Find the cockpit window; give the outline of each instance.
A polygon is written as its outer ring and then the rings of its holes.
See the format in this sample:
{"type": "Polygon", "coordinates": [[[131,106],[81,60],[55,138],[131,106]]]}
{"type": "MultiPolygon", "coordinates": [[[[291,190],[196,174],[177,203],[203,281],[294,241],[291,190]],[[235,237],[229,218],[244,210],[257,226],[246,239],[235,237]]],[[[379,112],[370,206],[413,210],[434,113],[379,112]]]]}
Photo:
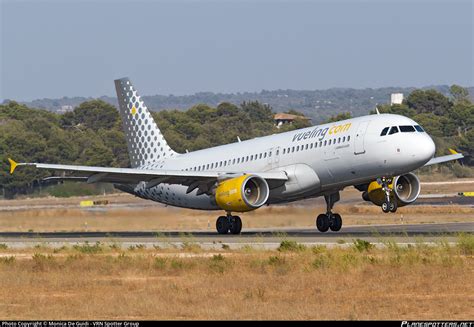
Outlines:
{"type": "Polygon", "coordinates": [[[415,125],[414,128],[419,132],[424,132],[424,129],[419,125],[415,125]]]}
{"type": "Polygon", "coordinates": [[[407,126],[399,126],[401,132],[415,132],[415,128],[414,127],[410,125],[405,125],[407,126]]]}
{"type": "Polygon", "coordinates": [[[399,132],[398,127],[396,126],[392,126],[389,132],[389,135],[391,135],[399,132]]]}
{"type": "Polygon", "coordinates": [[[385,127],[382,131],[380,135],[381,136],[385,136],[387,133],[389,129],[389,127],[385,127]]]}

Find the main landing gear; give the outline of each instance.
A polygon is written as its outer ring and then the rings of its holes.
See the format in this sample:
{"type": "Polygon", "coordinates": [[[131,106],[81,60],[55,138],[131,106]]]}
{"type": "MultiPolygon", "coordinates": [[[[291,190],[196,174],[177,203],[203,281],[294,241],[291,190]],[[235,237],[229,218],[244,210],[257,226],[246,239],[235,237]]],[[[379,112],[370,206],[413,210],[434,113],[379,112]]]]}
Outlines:
{"type": "Polygon", "coordinates": [[[382,185],[382,189],[384,193],[384,201],[383,201],[381,206],[384,213],[393,212],[393,213],[397,211],[397,201],[394,199],[392,199],[391,194],[392,190],[389,186],[390,182],[391,184],[391,179],[388,179],[384,177],[382,177],[378,183],[382,185]]]}
{"type": "Polygon", "coordinates": [[[242,227],[242,222],[240,217],[238,216],[233,216],[229,213],[228,212],[226,216],[221,216],[217,219],[216,224],[216,228],[218,233],[221,234],[226,234],[230,232],[232,234],[240,234],[242,227]]]}
{"type": "Polygon", "coordinates": [[[321,232],[326,232],[329,228],[332,231],[339,231],[342,226],[342,219],[340,215],[336,213],[332,213],[332,209],[335,203],[340,200],[339,192],[337,192],[332,194],[324,196],[327,206],[327,210],[326,214],[319,214],[316,220],[316,225],[317,229],[321,232]]]}

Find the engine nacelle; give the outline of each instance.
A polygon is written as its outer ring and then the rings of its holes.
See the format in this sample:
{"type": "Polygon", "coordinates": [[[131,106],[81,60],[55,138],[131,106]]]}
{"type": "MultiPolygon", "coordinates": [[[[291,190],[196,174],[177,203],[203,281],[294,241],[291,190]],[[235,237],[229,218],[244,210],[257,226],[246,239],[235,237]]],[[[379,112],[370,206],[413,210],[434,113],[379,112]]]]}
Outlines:
{"type": "Polygon", "coordinates": [[[258,208],[265,204],[269,195],[269,187],[265,179],[254,175],[244,175],[233,178],[222,181],[218,183],[215,193],[216,204],[222,209],[231,212],[244,212],[253,210],[258,208]]]}
{"type": "MultiPolygon", "coordinates": [[[[397,201],[398,207],[404,206],[413,203],[418,197],[420,193],[421,187],[420,182],[417,176],[411,172],[407,174],[395,177],[389,187],[393,189],[392,195],[397,201]]],[[[382,186],[375,181],[374,181],[369,184],[366,192],[364,192],[362,196],[364,200],[369,201],[379,206],[381,206],[385,199],[385,195],[382,189],[382,186]]]]}

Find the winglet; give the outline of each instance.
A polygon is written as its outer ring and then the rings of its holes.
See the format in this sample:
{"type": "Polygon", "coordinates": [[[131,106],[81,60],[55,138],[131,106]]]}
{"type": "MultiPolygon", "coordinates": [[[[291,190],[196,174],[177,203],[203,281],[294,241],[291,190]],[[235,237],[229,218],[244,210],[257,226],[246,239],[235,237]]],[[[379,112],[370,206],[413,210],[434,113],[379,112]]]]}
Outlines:
{"type": "Polygon", "coordinates": [[[18,163],[13,160],[10,158],[8,158],[8,160],[10,164],[10,174],[13,174],[18,164],[18,163]]]}
{"type": "Polygon", "coordinates": [[[448,149],[451,154],[458,154],[458,152],[450,148],[448,149]]]}

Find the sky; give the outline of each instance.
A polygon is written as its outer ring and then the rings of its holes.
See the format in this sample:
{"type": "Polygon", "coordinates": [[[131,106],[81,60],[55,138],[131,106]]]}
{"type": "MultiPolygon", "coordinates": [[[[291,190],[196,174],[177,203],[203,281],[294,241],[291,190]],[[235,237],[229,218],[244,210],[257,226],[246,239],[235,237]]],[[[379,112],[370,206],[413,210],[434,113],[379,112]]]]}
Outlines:
{"type": "Polygon", "coordinates": [[[0,65],[0,100],[9,99],[20,101],[68,96],[115,96],[113,79],[129,77],[142,95],[165,94],[183,95],[209,91],[226,93],[283,89],[325,89],[333,87],[374,88],[389,86],[401,87],[446,84],[474,85],[474,0],[389,0],[241,1],[234,0],[214,1],[184,0],[166,1],[84,0],[80,1],[38,0],[0,0],[1,22],[0,65]]]}

